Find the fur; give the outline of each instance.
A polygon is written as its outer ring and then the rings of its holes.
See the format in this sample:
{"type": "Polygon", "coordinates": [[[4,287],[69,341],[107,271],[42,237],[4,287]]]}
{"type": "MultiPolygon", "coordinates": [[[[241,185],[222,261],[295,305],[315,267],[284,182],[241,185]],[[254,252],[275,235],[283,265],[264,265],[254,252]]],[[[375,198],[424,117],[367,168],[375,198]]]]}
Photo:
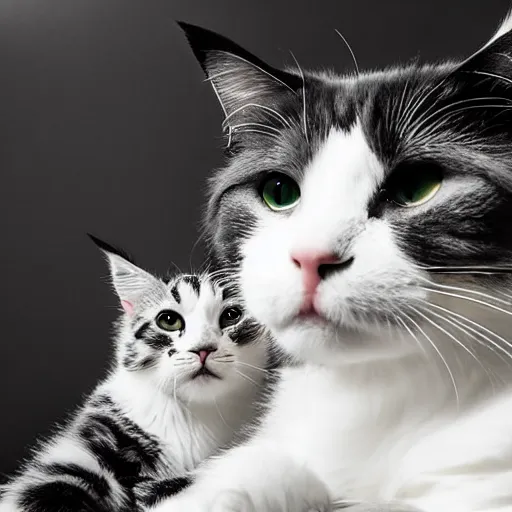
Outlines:
{"type": "Polygon", "coordinates": [[[240,309],[234,297],[224,299],[225,289],[214,275],[178,275],[162,280],[137,267],[128,256],[107,244],[94,238],[109,260],[114,287],[125,310],[118,325],[117,358],[107,378],[101,382],[70,421],[48,441],[35,450],[34,457],[1,489],[0,512],[13,512],[113,511],[120,512],[147,509],[191,483],[190,472],[204,459],[233,441],[237,432],[256,415],[258,398],[266,375],[267,339],[264,330],[240,309]],[[174,331],[164,330],[157,321],[161,311],[176,311],[184,323],[181,329],[174,331]],[[226,311],[235,307],[242,315],[229,325],[220,323],[226,311]],[[200,360],[200,350],[212,350],[202,366],[200,360]],[[216,374],[199,375],[206,369],[216,374]]]}
{"type": "Polygon", "coordinates": [[[510,330],[510,300],[512,193],[512,36],[509,16],[487,45],[462,62],[410,66],[346,77],[300,70],[279,71],[211,31],[182,24],[193,50],[215,90],[226,116],[227,165],[212,178],[205,224],[212,258],[219,265],[235,265],[248,311],[271,329],[279,346],[296,364],[282,370],[269,410],[251,440],[202,465],[194,485],[159,506],[158,511],[329,511],[335,502],[358,503],[358,511],[387,506],[426,512],[512,512],[512,386],[510,330]],[[314,316],[300,315],[305,299],[303,272],[293,255],[300,251],[316,251],[350,264],[318,268],[319,283],[312,298],[314,316]],[[291,208],[276,212],[264,203],[261,190],[271,172],[283,174],[300,188],[300,200],[291,208]],[[397,202],[392,191],[410,177],[424,176],[427,171],[441,176],[440,186],[429,200],[410,206],[397,202]]]}

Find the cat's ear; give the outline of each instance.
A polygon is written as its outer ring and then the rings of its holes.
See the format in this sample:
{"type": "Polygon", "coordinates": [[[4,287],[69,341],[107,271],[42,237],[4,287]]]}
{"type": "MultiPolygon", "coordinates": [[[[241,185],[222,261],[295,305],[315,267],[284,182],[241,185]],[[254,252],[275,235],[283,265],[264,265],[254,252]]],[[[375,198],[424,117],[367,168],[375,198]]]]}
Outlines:
{"type": "Polygon", "coordinates": [[[226,117],[235,114],[246,107],[255,105],[271,106],[278,94],[297,94],[302,86],[302,77],[271,67],[260,59],[227,38],[212,31],[183,22],[178,22],[179,26],[183,29],[193,51],[212,86],[220,102],[226,117]]]}
{"type": "Polygon", "coordinates": [[[489,80],[493,80],[497,83],[501,81],[501,86],[510,87],[511,83],[510,81],[512,74],[512,12],[511,10],[501,23],[497,30],[487,43],[483,45],[480,49],[462,63],[459,68],[460,71],[477,75],[480,81],[484,79],[489,80]]]}
{"type": "Polygon", "coordinates": [[[508,34],[512,31],[512,11],[511,9],[505,17],[504,17],[495,33],[491,38],[482,48],[482,50],[490,46],[500,39],[504,36],[508,34]]]}
{"type": "Polygon", "coordinates": [[[116,248],[92,235],[88,234],[94,243],[102,250],[108,261],[113,285],[125,312],[129,315],[133,313],[135,304],[141,295],[156,284],[158,280],[152,275],[135,264],[130,256],[120,249],[116,248]]]}

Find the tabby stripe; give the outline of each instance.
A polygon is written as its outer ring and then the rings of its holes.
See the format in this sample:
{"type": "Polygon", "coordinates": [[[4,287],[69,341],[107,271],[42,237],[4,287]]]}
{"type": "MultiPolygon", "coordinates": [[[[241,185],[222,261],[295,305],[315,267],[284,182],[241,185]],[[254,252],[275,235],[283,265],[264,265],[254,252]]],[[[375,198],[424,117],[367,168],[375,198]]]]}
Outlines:
{"type": "Polygon", "coordinates": [[[119,478],[138,474],[143,469],[155,471],[159,458],[160,452],[158,448],[158,444],[133,423],[125,420],[122,426],[112,419],[103,415],[96,414],[88,417],[79,431],[80,436],[88,448],[97,458],[102,465],[109,469],[119,478]]]}
{"type": "Polygon", "coordinates": [[[181,303],[181,297],[178,290],[178,283],[176,283],[171,289],[171,293],[175,301],[179,304],[181,303]]]}
{"type": "Polygon", "coordinates": [[[136,339],[142,339],[149,328],[151,324],[149,323],[151,322],[146,322],[136,331],[134,336],[135,336],[136,339]]]}
{"type": "Polygon", "coordinates": [[[111,507],[100,503],[84,489],[70,483],[61,481],[55,481],[53,482],[40,484],[29,487],[21,492],[18,502],[23,512],[111,512],[111,507]]]}
{"type": "Polygon", "coordinates": [[[200,281],[197,276],[193,275],[185,275],[187,276],[183,276],[182,281],[189,285],[190,285],[193,290],[196,294],[198,297],[200,294],[200,281]]]}
{"type": "Polygon", "coordinates": [[[150,507],[155,505],[164,499],[172,496],[191,485],[193,481],[191,477],[184,476],[163,480],[149,480],[135,486],[134,489],[137,499],[137,501],[147,507],[150,507]]]}
{"type": "Polygon", "coordinates": [[[172,341],[169,337],[164,334],[152,334],[142,341],[152,348],[159,350],[165,349],[170,346],[172,341]]]}
{"type": "Polygon", "coordinates": [[[53,463],[55,464],[44,465],[39,467],[40,471],[50,476],[69,476],[83,481],[86,486],[94,491],[98,498],[103,499],[107,498],[111,494],[112,490],[107,480],[102,476],[78,465],[73,463],[53,463]]]}

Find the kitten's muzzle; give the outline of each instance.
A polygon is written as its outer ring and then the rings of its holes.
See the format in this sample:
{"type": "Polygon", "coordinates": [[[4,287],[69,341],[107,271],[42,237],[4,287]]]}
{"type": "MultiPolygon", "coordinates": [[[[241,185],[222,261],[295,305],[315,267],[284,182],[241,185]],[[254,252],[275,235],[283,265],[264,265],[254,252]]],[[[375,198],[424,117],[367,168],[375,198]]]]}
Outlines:
{"type": "Polygon", "coordinates": [[[213,372],[207,365],[207,361],[208,357],[218,349],[217,345],[209,343],[211,344],[207,344],[201,345],[195,349],[188,350],[189,352],[197,355],[201,366],[199,370],[192,375],[192,380],[201,375],[205,376],[214,377],[220,379],[220,376],[213,372]]]}

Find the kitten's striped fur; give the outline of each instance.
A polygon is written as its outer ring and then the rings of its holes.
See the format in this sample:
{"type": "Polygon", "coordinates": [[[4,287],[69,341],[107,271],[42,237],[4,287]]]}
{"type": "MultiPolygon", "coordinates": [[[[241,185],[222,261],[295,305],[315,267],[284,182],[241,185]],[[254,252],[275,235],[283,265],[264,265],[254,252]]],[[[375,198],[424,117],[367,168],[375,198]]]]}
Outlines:
{"type": "Polygon", "coordinates": [[[126,255],[101,241],[94,239],[109,259],[114,286],[125,309],[118,326],[117,357],[110,374],[93,392],[66,425],[47,442],[36,450],[32,459],[1,489],[0,512],[125,512],[149,508],[165,496],[171,495],[190,483],[189,473],[205,458],[232,441],[234,434],[245,421],[252,419],[265,374],[266,344],[264,332],[252,319],[246,316],[233,298],[229,298],[222,286],[207,275],[179,275],[162,280],[137,267],[126,255]],[[171,331],[162,330],[156,319],[162,310],[178,312],[184,324],[182,329],[171,331]],[[225,312],[234,308],[242,314],[231,323],[224,319],[225,312]],[[201,350],[209,351],[203,367],[200,358],[201,350]]]}

